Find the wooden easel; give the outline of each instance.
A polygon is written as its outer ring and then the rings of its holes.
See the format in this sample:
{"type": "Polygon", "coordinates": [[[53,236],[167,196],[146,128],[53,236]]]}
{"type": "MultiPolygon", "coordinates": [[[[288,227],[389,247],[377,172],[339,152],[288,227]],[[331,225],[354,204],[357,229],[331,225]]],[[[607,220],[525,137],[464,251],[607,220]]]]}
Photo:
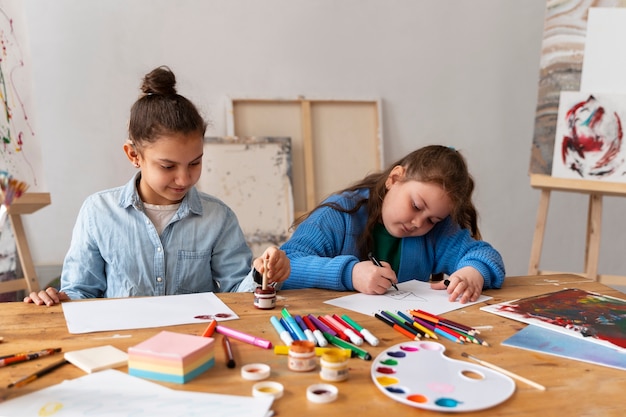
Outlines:
{"type": "Polygon", "coordinates": [[[39,285],[23,225],[21,215],[32,213],[51,203],[50,193],[26,193],[11,204],[8,211],[15,239],[17,251],[23,275],[22,277],[8,281],[0,282],[0,293],[11,292],[21,290],[25,290],[29,292],[39,291],[39,285]]]}
{"type": "Polygon", "coordinates": [[[575,192],[589,195],[589,202],[587,223],[584,272],[576,274],[596,281],[601,281],[609,283],[618,283],[623,284],[626,277],[621,276],[603,275],[598,275],[598,265],[600,245],[602,214],[602,200],[604,196],[626,196],[626,183],[617,183],[583,180],[556,178],[546,175],[530,174],[531,188],[541,189],[541,193],[531,251],[528,275],[553,274],[564,273],[553,271],[539,271],[539,265],[548,211],[550,197],[552,191],[575,192]]]}

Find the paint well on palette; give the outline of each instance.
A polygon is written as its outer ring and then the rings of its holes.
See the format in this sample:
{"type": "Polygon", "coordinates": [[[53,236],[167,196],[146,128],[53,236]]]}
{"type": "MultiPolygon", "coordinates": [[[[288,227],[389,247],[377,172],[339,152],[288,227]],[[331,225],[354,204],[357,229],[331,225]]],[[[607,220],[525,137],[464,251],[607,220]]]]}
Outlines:
{"type": "Polygon", "coordinates": [[[392,399],[413,407],[439,411],[455,412],[480,410],[494,406],[508,399],[515,390],[515,385],[511,378],[479,365],[452,359],[444,356],[445,346],[435,342],[411,342],[395,345],[378,355],[371,367],[372,378],[377,386],[384,394],[392,399]],[[482,380],[471,379],[465,376],[469,371],[486,375],[482,380]],[[489,392],[490,396],[484,396],[484,392],[489,392]]]}

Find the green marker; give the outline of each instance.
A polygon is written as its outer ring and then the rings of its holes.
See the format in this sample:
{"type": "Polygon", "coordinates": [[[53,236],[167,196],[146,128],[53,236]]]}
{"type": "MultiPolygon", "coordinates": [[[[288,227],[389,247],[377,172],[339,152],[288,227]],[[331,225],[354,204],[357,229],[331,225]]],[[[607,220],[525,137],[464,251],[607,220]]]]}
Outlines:
{"type": "Polygon", "coordinates": [[[379,339],[366,329],[361,326],[353,320],[348,316],[344,314],[340,317],[343,319],[349,324],[354,327],[357,331],[361,333],[366,341],[371,345],[376,347],[379,343],[379,339]]]}
{"type": "Polygon", "coordinates": [[[352,350],[359,358],[364,360],[368,360],[368,361],[372,359],[371,355],[366,351],[356,346],[328,333],[324,332],[324,337],[331,343],[341,348],[348,349],[352,350]]]}

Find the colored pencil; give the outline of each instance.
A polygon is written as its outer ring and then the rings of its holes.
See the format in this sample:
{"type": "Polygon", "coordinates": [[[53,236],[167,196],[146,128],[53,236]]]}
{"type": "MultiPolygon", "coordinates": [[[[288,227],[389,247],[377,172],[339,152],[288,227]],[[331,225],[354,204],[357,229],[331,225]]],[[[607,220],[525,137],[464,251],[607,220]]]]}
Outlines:
{"type": "Polygon", "coordinates": [[[413,340],[420,340],[420,337],[412,333],[404,328],[400,326],[396,323],[389,320],[377,313],[373,315],[381,321],[388,325],[398,332],[404,335],[410,339],[413,340]]]}
{"type": "Polygon", "coordinates": [[[417,336],[421,337],[422,335],[419,331],[419,330],[413,327],[408,325],[402,320],[388,311],[381,311],[380,314],[385,317],[389,320],[395,323],[409,332],[417,336]]]}
{"type": "Polygon", "coordinates": [[[406,323],[411,325],[421,331],[425,337],[430,338],[436,338],[435,332],[431,332],[431,331],[414,320],[414,318],[410,317],[402,312],[398,310],[398,315],[406,321],[406,323]]]}

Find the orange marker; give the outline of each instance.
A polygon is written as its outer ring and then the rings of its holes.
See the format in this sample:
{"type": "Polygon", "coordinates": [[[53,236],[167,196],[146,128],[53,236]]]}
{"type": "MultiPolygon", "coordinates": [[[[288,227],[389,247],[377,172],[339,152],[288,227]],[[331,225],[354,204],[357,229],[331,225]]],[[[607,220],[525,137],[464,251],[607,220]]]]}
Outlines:
{"type": "Polygon", "coordinates": [[[204,337],[212,337],[217,325],[217,321],[216,319],[212,319],[208,326],[202,335],[204,337]]]}

